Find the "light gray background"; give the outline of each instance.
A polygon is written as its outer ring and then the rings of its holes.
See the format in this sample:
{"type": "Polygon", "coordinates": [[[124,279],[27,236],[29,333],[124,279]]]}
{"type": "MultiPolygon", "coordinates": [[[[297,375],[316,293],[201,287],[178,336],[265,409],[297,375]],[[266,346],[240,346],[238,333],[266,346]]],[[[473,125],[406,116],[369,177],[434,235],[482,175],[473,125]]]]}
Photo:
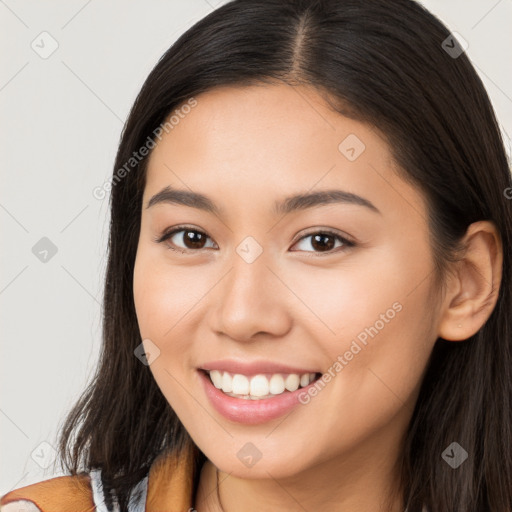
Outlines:
{"type": "MultiPolygon", "coordinates": [[[[2,311],[2,337],[0,361],[0,462],[0,493],[57,475],[51,463],[57,433],[66,413],[82,391],[96,363],[101,339],[101,303],[108,229],[108,198],[100,200],[93,198],[92,189],[110,179],[120,133],[129,110],[145,78],[163,52],[189,27],[223,2],[212,0],[161,0],[126,2],[119,0],[74,0],[70,1],[0,0],[0,42],[2,49],[0,76],[0,168],[2,183],[0,191],[0,217],[2,224],[0,303],[2,311]],[[48,237],[57,248],[57,254],[42,263],[31,250],[42,237],[48,237]],[[49,58],[43,58],[31,47],[32,43],[41,52],[51,49],[52,40],[40,33],[47,31],[59,46],[49,58]]],[[[470,44],[467,51],[488,90],[506,138],[507,151],[510,157],[512,126],[512,74],[510,52],[512,48],[512,0],[424,0],[424,4],[470,44]]]]}

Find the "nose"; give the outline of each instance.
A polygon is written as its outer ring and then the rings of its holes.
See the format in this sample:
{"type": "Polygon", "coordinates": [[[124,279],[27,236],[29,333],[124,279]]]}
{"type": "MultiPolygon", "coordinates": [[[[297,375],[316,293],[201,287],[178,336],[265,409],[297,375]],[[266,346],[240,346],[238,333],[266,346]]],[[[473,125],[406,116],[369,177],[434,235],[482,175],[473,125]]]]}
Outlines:
{"type": "Polygon", "coordinates": [[[254,340],[258,335],[270,337],[282,337],[291,329],[292,321],[291,311],[289,304],[291,293],[283,284],[277,276],[277,272],[270,267],[269,262],[264,253],[254,261],[248,262],[235,253],[231,260],[232,264],[231,268],[216,288],[216,293],[211,297],[214,305],[213,326],[218,335],[222,334],[236,341],[245,342],[254,340]]]}

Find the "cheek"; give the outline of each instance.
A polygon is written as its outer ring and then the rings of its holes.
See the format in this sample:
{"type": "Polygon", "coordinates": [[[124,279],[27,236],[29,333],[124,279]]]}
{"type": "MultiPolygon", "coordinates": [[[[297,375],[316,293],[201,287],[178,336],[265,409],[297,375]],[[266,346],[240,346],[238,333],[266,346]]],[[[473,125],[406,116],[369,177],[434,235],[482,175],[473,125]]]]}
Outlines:
{"type": "Polygon", "coordinates": [[[192,292],[191,286],[194,282],[187,278],[187,273],[182,267],[167,265],[164,258],[156,256],[151,248],[139,247],[135,263],[133,285],[135,306],[140,329],[143,337],[154,337],[158,339],[164,338],[166,334],[179,320],[184,314],[192,292]]]}
{"type": "Polygon", "coordinates": [[[393,398],[393,392],[405,398],[417,387],[436,339],[435,324],[428,296],[430,282],[428,278],[430,270],[428,258],[420,256],[429,252],[422,239],[411,249],[398,244],[360,252],[358,256],[347,258],[339,268],[327,271],[323,269],[309,269],[301,273],[291,273],[282,280],[294,284],[293,291],[307,307],[298,323],[308,331],[308,337],[316,342],[326,356],[324,360],[326,364],[324,371],[331,369],[331,374],[344,376],[332,379],[338,382],[332,388],[340,391],[335,401],[344,402],[349,395],[360,398],[364,404],[371,397],[393,398]]]}
{"type": "Polygon", "coordinates": [[[169,403],[180,416],[191,407],[190,397],[182,388],[187,373],[192,365],[189,350],[190,326],[188,313],[201,296],[200,290],[194,291],[192,285],[197,282],[191,278],[190,271],[184,267],[172,266],[165,262],[162,257],[152,254],[152,248],[140,247],[135,261],[133,285],[135,309],[142,340],[148,339],[158,347],[159,353],[149,367],[155,381],[169,403]]]}
{"type": "MultiPolygon", "coordinates": [[[[396,318],[400,317],[399,310],[409,302],[407,315],[423,316],[424,305],[421,301],[427,299],[422,296],[416,301],[416,296],[422,294],[422,289],[414,295],[413,291],[429,273],[428,262],[420,259],[419,254],[411,254],[397,243],[356,250],[343,256],[336,265],[328,263],[317,266],[301,264],[288,266],[284,265],[278,271],[279,276],[289,288],[288,294],[295,296],[288,304],[296,303],[301,308],[296,310],[298,322],[309,328],[316,338],[320,336],[337,351],[341,340],[350,340],[359,335],[362,342],[369,335],[367,330],[376,324],[378,331],[387,330],[390,323],[396,323],[396,318]]],[[[422,246],[417,246],[415,253],[420,251],[422,246]]]]}
{"type": "Polygon", "coordinates": [[[339,405],[340,421],[347,416],[363,430],[371,425],[375,428],[382,426],[406,404],[412,408],[432,349],[436,339],[432,317],[428,312],[427,285],[423,284],[410,294],[399,295],[392,289],[364,308],[364,313],[358,313],[356,308],[342,315],[348,325],[340,328],[339,334],[325,346],[331,358],[330,368],[333,375],[330,400],[339,405]]]}
{"type": "Polygon", "coordinates": [[[163,364],[170,371],[179,371],[187,365],[190,354],[191,337],[199,317],[197,311],[201,308],[202,299],[215,282],[209,282],[206,265],[202,270],[189,266],[170,263],[161,248],[140,247],[135,263],[133,284],[135,309],[142,339],[150,338],[160,349],[159,366],[163,364]]]}

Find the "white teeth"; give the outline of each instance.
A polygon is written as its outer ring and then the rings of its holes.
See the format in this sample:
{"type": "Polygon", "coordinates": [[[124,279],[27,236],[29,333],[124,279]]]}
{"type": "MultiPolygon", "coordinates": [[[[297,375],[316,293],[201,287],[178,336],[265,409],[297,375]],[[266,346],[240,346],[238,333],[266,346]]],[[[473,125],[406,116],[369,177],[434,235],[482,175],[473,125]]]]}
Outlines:
{"type": "Polygon", "coordinates": [[[271,394],[276,395],[283,393],[285,389],[285,385],[283,376],[279,374],[276,374],[271,377],[270,381],[269,390],[271,394]]]}
{"type": "Polygon", "coordinates": [[[212,382],[216,388],[220,389],[222,388],[223,378],[221,373],[217,370],[212,370],[210,373],[210,377],[212,381],[212,382]]]}
{"type": "Polygon", "coordinates": [[[287,391],[292,392],[296,390],[300,387],[305,387],[315,380],[316,373],[294,374],[273,374],[269,380],[266,375],[260,374],[256,375],[250,378],[241,374],[232,374],[216,370],[212,370],[208,372],[213,385],[227,394],[238,398],[251,399],[255,400],[263,398],[270,398],[281,394],[287,391]]]}
{"type": "Polygon", "coordinates": [[[250,381],[250,395],[254,397],[258,397],[265,396],[269,394],[269,389],[270,387],[268,379],[263,375],[257,375],[252,377],[250,381]]]}
{"type": "Polygon", "coordinates": [[[225,392],[232,392],[232,378],[230,374],[226,372],[223,373],[222,381],[222,385],[221,389],[225,392]]]}
{"type": "Polygon", "coordinates": [[[288,391],[292,392],[299,388],[300,382],[300,377],[296,374],[290,374],[286,377],[285,382],[285,387],[288,391]]]}
{"type": "Polygon", "coordinates": [[[245,395],[249,394],[249,379],[244,375],[239,374],[235,374],[232,379],[232,389],[231,391],[235,394],[245,395]]]}

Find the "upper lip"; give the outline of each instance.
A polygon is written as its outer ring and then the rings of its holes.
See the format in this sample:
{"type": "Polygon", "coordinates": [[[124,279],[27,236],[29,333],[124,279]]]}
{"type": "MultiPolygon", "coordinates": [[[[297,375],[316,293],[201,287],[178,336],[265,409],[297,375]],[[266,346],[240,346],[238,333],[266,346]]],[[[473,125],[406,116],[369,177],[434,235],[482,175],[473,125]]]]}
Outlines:
{"type": "Polygon", "coordinates": [[[201,365],[200,369],[205,370],[211,370],[226,371],[233,374],[252,375],[268,373],[272,374],[276,373],[295,374],[318,373],[318,371],[302,367],[294,367],[280,363],[269,361],[260,360],[252,361],[244,361],[229,359],[225,359],[207,362],[201,365]]]}

